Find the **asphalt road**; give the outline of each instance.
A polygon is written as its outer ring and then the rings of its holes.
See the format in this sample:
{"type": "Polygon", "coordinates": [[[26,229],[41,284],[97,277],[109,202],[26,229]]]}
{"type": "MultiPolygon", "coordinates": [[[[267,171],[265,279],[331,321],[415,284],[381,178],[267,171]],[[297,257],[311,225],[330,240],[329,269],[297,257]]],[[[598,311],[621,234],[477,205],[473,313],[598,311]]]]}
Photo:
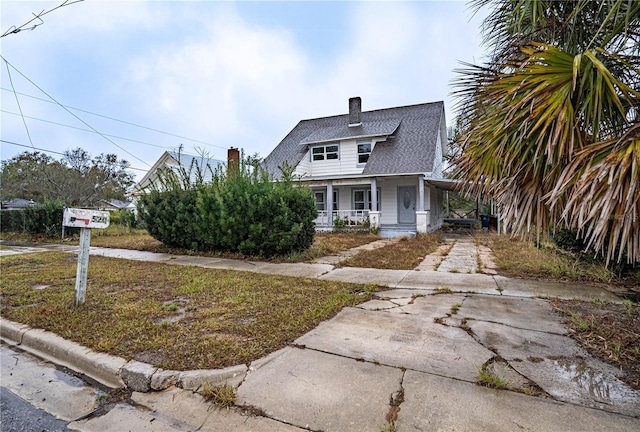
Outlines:
{"type": "Polygon", "coordinates": [[[4,388],[0,386],[0,430],[3,432],[55,432],[68,431],[66,422],[58,419],[43,410],[35,408],[27,402],[12,393],[4,388]]]}

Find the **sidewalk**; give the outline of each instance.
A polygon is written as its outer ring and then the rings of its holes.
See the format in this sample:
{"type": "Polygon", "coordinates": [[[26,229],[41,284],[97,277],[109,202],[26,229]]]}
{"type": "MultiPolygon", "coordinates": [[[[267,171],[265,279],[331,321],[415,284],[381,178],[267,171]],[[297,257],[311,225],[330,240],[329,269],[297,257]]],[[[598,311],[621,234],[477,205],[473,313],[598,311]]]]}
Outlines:
{"type": "MultiPolygon", "coordinates": [[[[640,420],[640,394],[617,379],[619,371],[591,357],[567,336],[567,329],[546,301],[535,298],[542,296],[620,301],[615,295],[603,289],[583,286],[526,281],[482,274],[426,270],[382,270],[334,267],[329,264],[278,264],[183,256],[91,247],[91,254],[129,259],[316,278],[359,283],[379,283],[390,288],[377,294],[377,298],[354,308],[344,308],[337,316],[297,339],[294,344],[248,365],[239,365],[234,376],[221,374],[216,378],[237,385],[236,405],[246,412],[210,410],[199,395],[185,389],[197,390],[197,374],[216,380],[211,371],[185,371],[182,378],[191,377],[193,385],[150,393],[134,392],[134,401],[148,410],[142,411],[122,403],[104,415],[72,423],[73,429],[89,431],[118,430],[287,431],[399,431],[422,430],[495,431],[529,430],[534,431],[637,431],[640,420]],[[489,371],[507,380],[506,389],[498,390],[477,385],[479,370],[489,371]],[[259,415],[246,417],[247,411],[259,415]]],[[[129,375],[151,380],[157,371],[153,366],[128,362],[129,375]]],[[[39,249],[75,251],[78,247],[48,246],[39,249]]],[[[3,339],[8,324],[3,321],[3,339]]],[[[58,346],[59,353],[69,350],[58,346]]]]}

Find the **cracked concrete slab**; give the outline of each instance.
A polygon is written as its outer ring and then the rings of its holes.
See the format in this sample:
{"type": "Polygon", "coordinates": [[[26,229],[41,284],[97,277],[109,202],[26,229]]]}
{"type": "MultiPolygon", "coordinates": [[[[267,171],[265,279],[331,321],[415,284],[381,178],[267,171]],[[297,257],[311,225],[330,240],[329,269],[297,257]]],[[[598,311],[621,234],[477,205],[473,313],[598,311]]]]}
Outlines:
{"type": "Polygon", "coordinates": [[[326,274],[322,275],[319,279],[326,280],[339,281],[364,284],[373,284],[394,287],[404,279],[407,274],[412,272],[412,270],[389,270],[367,269],[364,272],[362,268],[345,267],[332,270],[326,274]]]}
{"type": "Polygon", "coordinates": [[[256,432],[277,432],[300,431],[299,428],[281,423],[267,418],[248,415],[233,409],[219,409],[208,402],[199,394],[179,389],[174,387],[158,393],[140,393],[136,392],[132,394],[132,399],[137,405],[145,407],[150,411],[158,414],[165,418],[172,418],[194,430],[205,432],[249,431],[256,432]]]}
{"type": "Polygon", "coordinates": [[[503,290],[502,294],[512,296],[541,297],[549,297],[565,299],[571,299],[590,300],[595,299],[605,301],[619,302],[622,300],[613,293],[602,288],[586,284],[564,283],[508,278],[501,276],[494,276],[496,282],[503,290]]]}
{"type": "Polygon", "coordinates": [[[423,318],[406,314],[367,311],[353,308],[345,308],[332,320],[321,323],[318,327],[296,340],[296,343],[314,349],[356,359],[362,359],[387,365],[422,371],[474,382],[477,376],[473,365],[481,365],[493,356],[492,352],[483,347],[463,330],[459,328],[444,326],[423,318]]]}
{"type": "Polygon", "coordinates": [[[413,302],[391,312],[393,312],[413,315],[422,319],[429,323],[433,322],[434,319],[447,317],[447,315],[452,315],[452,306],[463,304],[466,300],[465,294],[442,294],[438,295],[427,295],[413,298],[413,302]]]}
{"type": "Polygon", "coordinates": [[[73,421],[92,412],[97,406],[96,398],[99,392],[95,389],[87,386],[81,379],[60,373],[53,365],[41,361],[27,354],[20,354],[20,356],[14,356],[15,352],[6,347],[0,347],[0,365],[2,386],[37,408],[42,409],[60,419],[67,421],[73,421]]]}
{"type": "Polygon", "coordinates": [[[508,362],[516,371],[535,383],[546,392],[558,400],[633,416],[640,416],[640,393],[630,388],[618,379],[619,370],[591,357],[573,340],[566,336],[515,328],[500,324],[475,321],[467,322],[476,336],[485,346],[489,346],[508,362]]]}
{"type": "Polygon", "coordinates": [[[391,394],[399,390],[402,373],[400,369],[354,360],[312,350],[291,348],[286,350],[269,362],[249,374],[238,390],[237,404],[255,407],[264,411],[268,417],[293,425],[314,430],[345,432],[377,431],[383,428],[391,394]]]}
{"type": "Polygon", "coordinates": [[[544,300],[523,298],[517,298],[501,296],[492,296],[474,295],[467,298],[458,313],[459,317],[483,321],[495,322],[518,328],[526,329],[559,334],[567,334],[567,328],[561,321],[561,317],[554,312],[550,304],[544,300]]]}
{"type": "Polygon", "coordinates": [[[396,428],[400,431],[435,431],[482,432],[542,431],[580,432],[589,431],[628,432],[638,430],[638,420],[633,418],[569,404],[565,404],[504,390],[496,390],[469,383],[408,370],[403,381],[405,401],[400,406],[396,428]]]}
{"type": "Polygon", "coordinates": [[[397,288],[422,289],[448,288],[454,291],[484,293],[499,293],[496,291],[497,285],[492,276],[477,273],[475,274],[449,273],[424,271],[410,271],[397,286],[397,288]]]}

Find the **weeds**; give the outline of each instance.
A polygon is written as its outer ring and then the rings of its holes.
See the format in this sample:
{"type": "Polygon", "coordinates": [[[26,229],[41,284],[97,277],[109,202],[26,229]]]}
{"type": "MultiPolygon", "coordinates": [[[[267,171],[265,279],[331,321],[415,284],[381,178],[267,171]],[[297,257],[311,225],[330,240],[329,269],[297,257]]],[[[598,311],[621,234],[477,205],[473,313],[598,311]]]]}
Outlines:
{"type": "Polygon", "coordinates": [[[453,314],[457,314],[457,313],[461,306],[462,308],[462,304],[459,303],[455,303],[451,308],[451,313],[453,314]]]}
{"type": "Polygon", "coordinates": [[[451,294],[453,291],[448,287],[437,287],[433,290],[432,295],[448,294],[451,294]]]}
{"type": "Polygon", "coordinates": [[[593,321],[587,320],[583,318],[581,314],[572,312],[570,312],[570,316],[572,324],[577,327],[582,331],[586,331],[590,330],[593,326],[593,321]]]}
{"type": "Polygon", "coordinates": [[[629,299],[625,299],[622,303],[628,315],[633,315],[634,313],[634,302],[629,299]]]}
{"type": "MultiPolygon", "coordinates": [[[[503,377],[496,369],[496,362],[489,360],[479,368],[475,367],[478,375],[478,384],[491,388],[500,389],[508,388],[509,380],[503,377]]],[[[506,372],[507,367],[508,366],[504,365],[502,373],[506,372]]]]}
{"type": "Polygon", "coordinates": [[[233,406],[236,400],[236,392],[235,387],[227,384],[215,386],[210,385],[209,383],[205,383],[201,388],[200,393],[205,400],[220,408],[224,408],[228,409],[233,406]]]}

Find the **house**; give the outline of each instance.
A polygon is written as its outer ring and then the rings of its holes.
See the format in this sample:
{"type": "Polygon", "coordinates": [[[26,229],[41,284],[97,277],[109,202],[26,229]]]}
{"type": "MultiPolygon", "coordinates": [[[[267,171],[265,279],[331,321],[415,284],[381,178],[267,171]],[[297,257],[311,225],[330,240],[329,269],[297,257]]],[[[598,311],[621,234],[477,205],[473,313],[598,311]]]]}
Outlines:
{"type": "MultiPolygon", "coordinates": [[[[197,181],[200,172],[203,182],[210,182],[214,171],[220,167],[226,165],[225,161],[210,158],[206,156],[197,156],[186,154],[181,152],[165,151],[151,168],[135,186],[128,195],[134,198],[144,194],[151,187],[161,187],[159,179],[159,173],[164,169],[169,169],[175,172],[181,179],[180,171],[182,168],[187,175],[188,181],[193,182],[197,181]]],[[[235,149],[230,149],[238,153],[236,158],[239,158],[239,152],[235,149]]]]}
{"type": "Polygon", "coordinates": [[[31,199],[29,200],[20,198],[17,198],[1,202],[1,210],[19,210],[24,209],[28,207],[36,206],[38,204],[31,199]]]}
{"type": "Polygon", "coordinates": [[[115,199],[105,200],[107,199],[99,201],[100,208],[103,210],[112,211],[122,210],[129,211],[135,211],[135,204],[131,202],[127,202],[115,199]]]}
{"type": "Polygon", "coordinates": [[[432,231],[439,228],[443,221],[443,189],[448,189],[447,180],[442,178],[443,161],[447,148],[444,102],[437,102],[369,111],[362,111],[360,97],[350,98],[348,114],[300,121],[265,159],[265,167],[274,178],[282,177],[280,168],[286,164],[295,168],[293,174],[312,189],[319,215],[315,226],[321,231],[344,225],[364,225],[379,229],[381,235],[391,237],[432,231]]]}

